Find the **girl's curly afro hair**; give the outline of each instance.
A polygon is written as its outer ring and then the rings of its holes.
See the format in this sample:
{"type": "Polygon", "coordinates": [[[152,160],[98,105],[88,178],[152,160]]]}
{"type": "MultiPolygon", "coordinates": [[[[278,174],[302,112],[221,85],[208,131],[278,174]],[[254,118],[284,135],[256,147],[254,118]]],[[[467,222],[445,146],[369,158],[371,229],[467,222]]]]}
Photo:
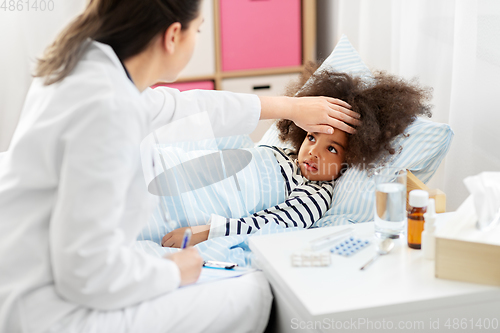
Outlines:
{"type": "MultiPolygon", "coordinates": [[[[397,149],[390,144],[393,138],[403,133],[407,127],[420,115],[431,116],[431,105],[427,104],[431,97],[431,89],[420,86],[416,80],[406,81],[399,77],[382,72],[376,72],[371,82],[348,74],[325,70],[315,74],[318,64],[309,64],[303,72],[299,81],[288,87],[286,96],[325,96],[344,100],[352,106],[352,110],[360,114],[362,123],[356,127],[356,133],[349,136],[345,164],[363,169],[370,169],[375,166],[375,162],[379,162],[387,157],[386,153],[395,154],[397,149]],[[312,75],[312,80],[304,85],[312,75]]],[[[303,130],[289,120],[280,120],[277,124],[280,139],[291,144],[297,152],[308,133],[303,130]]]]}

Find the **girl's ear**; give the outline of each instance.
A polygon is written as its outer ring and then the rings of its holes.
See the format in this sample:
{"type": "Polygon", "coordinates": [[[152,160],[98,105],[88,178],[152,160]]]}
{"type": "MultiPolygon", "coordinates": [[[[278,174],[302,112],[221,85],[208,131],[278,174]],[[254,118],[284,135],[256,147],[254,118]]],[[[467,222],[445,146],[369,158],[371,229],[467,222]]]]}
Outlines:
{"type": "Polygon", "coordinates": [[[163,47],[165,51],[169,54],[173,54],[175,52],[177,44],[179,43],[181,36],[181,31],[182,25],[178,22],[174,22],[176,23],[171,24],[168,28],[164,33],[162,37],[163,37],[163,47]]]}

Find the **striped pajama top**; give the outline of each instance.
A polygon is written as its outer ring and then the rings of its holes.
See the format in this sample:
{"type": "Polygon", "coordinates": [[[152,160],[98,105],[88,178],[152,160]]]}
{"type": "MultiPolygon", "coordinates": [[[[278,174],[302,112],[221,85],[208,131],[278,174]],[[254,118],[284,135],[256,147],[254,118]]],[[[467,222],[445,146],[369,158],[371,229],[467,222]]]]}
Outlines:
{"type": "Polygon", "coordinates": [[[271,223],[275,223],[286,228],[292,227],[305,228],[311,227],[315,221],[319,220],[327,211],[330,207],[333,195],[334,181],[311,181],[302,176],[298,164],[294,161],[296,157],[295,152],[289,149],[284,149],[273,146],[268,146],[262,145],[259,148],[272,150],[280,166],[282,175],[284,179],[286,197],[285,202],[263,210],[246,217],[238,218],[229,218],[212,214],[209,222],[210,226],[209,239],[222,236],[228,236],[254,233],[264,225],[271,223]]]}

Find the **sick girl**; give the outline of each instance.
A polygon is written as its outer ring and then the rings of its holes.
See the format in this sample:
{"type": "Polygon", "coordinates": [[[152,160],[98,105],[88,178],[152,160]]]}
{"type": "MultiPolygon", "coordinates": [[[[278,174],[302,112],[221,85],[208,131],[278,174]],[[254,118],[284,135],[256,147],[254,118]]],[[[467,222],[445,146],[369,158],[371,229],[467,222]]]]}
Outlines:
{"type": "MultiPolygon", "coordinates": [[[[254,233],[267,223],[275,223],[287,228],[294,227],[309,228],[326,213],[332,200],[334,182],[348,168],[371,169],[386,156],[396,153],[396,149],[391,145],[392,139],[399,135],[420,115],[431,116],[431,106],[426,102],[431,98],[430,90],[413,81],[406,81],[398,77],[379,71],[369,80],[343,73],[325,70],[315,74],[316,66],[310,65],[302,75],[301,80],[288,89],[288,96],[328,96],[346,101],[352,106],[352,110],[360,115],[361,122],[356,128],[356,134],[351,134],[338,130],[331,134],[304,131],[291,120],[280,120],[277,124],[281,140],[291,145],[293,149],[284,149],[272,146],[260,146],[260,149],[272,149],[284,179],[286,194],[286,200],[282,203],[255,213],[250,216],[238,218],[230,218],[212,214],[209,223],[205,225],[192,227],[194,244],[215,237],[254,233]]],[[[165,235],[162,241],[163,246],[176,247],[180,244],[185,228],[179,228],[165,235]]]]}

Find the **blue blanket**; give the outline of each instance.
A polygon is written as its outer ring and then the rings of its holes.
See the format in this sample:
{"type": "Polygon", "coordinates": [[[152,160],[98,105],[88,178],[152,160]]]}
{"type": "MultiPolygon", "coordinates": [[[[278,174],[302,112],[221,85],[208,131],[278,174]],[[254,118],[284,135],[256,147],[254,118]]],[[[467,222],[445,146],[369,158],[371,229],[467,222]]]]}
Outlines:
{"type": "MultiPolygon", "coordinates": [[[[194,246],[199,250],[200,254],[204,260],[215,260],[220,261],[237,263],[239,267],[252,266],[252,254],[248,245],[248,241],[250,237],[275,233],[290,232],[301,229],[297,228],[290,228],[286,229],[276,224],[268,224],[253,234],[248,235],[221,237],[211,239],[194,246]]],[[[148,240],[138,240],[135,245],[136,249],[140,250],[152,255],[161,256],[179,251],[179,249],[162,247],[159,243],[148,240]]]]}
{"type": "MultiPolygon", "coordinates": [[[[159,174],[165,170],[171,170],[175,168],[181,168],[186,161],[191,161],[201,156],[207,156],[214,153],[219,149],[243,149],[252,155],[250,163],[236,174],[236,179],[229,177],[212,184],[176,195],[160,196],[158,204],[150,220],[139,236],[136,247],[151,254],[159,256],[179,250],[161,247],[161,240],[165,234],[177,228],[190,226],[205,225],[209,221],[211,214],[234,218],[245,217],[262,210],[276,205],[285,201],[285,187],[280,167],[272,151],[265,148],[253,147],[251,142],[241,141],[243,137],[236,137],[220,139],[215,144],[216,151],[213,144],[201,143],[197,145],[185,144],[159,145],[156,149],[158,154],[155,159],[156,173],[159,174]]],[[[205,260],[214,260],[234,262],[241,266],[248,266],[251,262],[251,255],[248,245],[248,238],[252,235],[220,237],[200,243],[196,246],[205,260]]],[[[258,235],[281,232],[286,230],[282,227],[274,224],[265,226],[253,235],[258,235]]],[[[201,172],[191,177],[199,179],[205,175],[201,172]]]]}

